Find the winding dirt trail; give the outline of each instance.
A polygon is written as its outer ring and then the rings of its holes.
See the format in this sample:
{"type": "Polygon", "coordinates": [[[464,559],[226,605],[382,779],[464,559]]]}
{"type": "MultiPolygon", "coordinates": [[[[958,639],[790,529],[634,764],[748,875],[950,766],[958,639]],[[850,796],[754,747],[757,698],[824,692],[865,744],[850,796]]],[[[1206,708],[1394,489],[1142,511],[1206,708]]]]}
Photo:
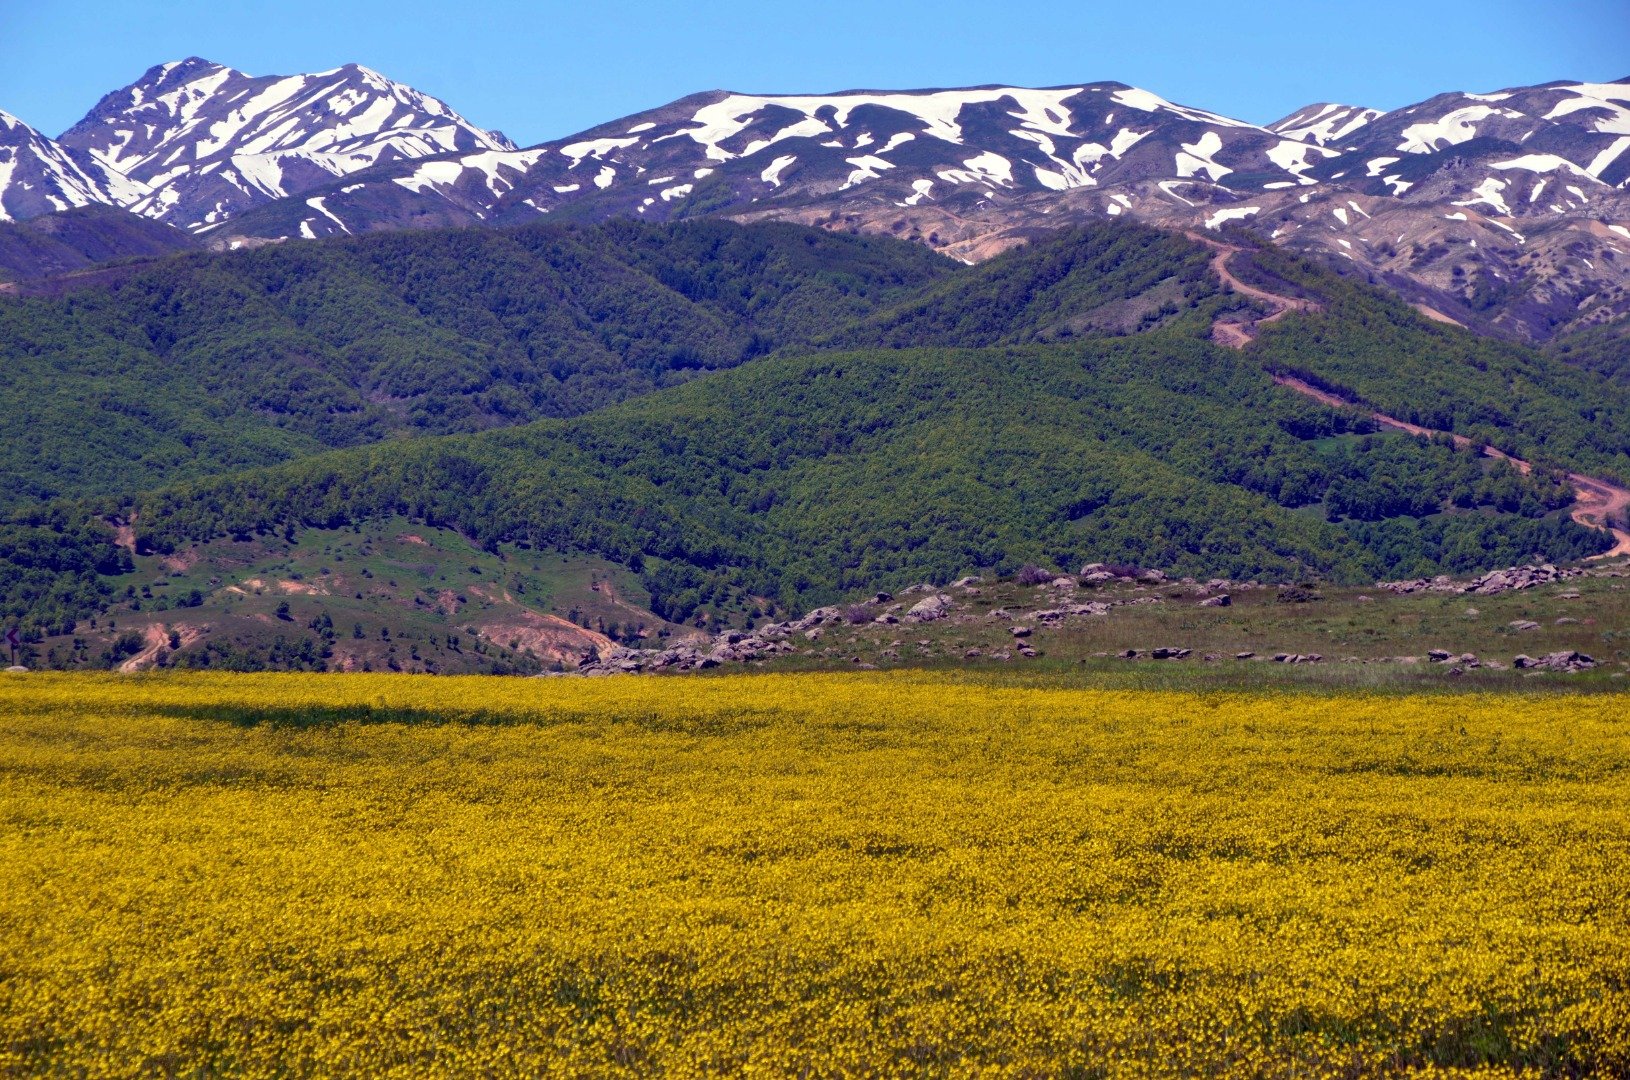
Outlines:
{"type": "Polygon", "coordinates": [[[1260,327],[1275,322],[1292,312],[1314,312],[1322,309],[1316,301],[1281,296],[1245,283],[1232,274],[1228,264],[1232,256],[1244,249],[1192,232],[1185,232],[1188,238],[1216,251],[1209,268],[1232,290],[1267,304],[1274,309],[1270,315],[1244,323],[1218,321],[1212,328],[1213,341],[1231,348],[1242,349],[1256,337],[1260,327]]]}
{"type": "Polygon", "coordinates": [[[163,624],[154,624],[144,628],[144,649],[121,663],[117,670],[122,673],[135,673],[153,664],[161,651],[169,648],[169,632],[172,628],[179,637],[180,647],[187,647],[197,642],[202,636],[201,628],[184,624],[177,624],[173,627],[167,627],[163,624]]]}
{"type": "MultiPolygon", "coordinates": [[[[1600,479],[1571,472],[1565,475],[1575,491],[1575,504],[1570,514],[1574,521],[1586,527],[1609,533],[1617,540],[1613,549],[1591,558],[1602,559],[1630,554],[1630,532],[1616,524],[1630,514],[1630,490],[1600,479]]],[[[1273,375],[1274,382],[1334,408],[1352,409],[1361,407],[1334,394],[1319,389],[1294,376],[1273,375]]],[[[1432,437],[1444,433],[1402,420],[1378,411],[1370,411],[1368,415],[1379,424],[1417,436],[1432,437]]],[[[1514,457],[1490,445],[1483,445],[1479,448],[1483,456],[1508,461],[1520,474],[1527,475],[1533,471],[1529,461],[1514,457]]],[[[1471,439],[1447,432],[1458,447],[1473,445],[1471,439]]]]}
{"type": "MultiPolygon", "coordinates": [[[[1576,496],[1570,518],[1583,526],[1612,534],[1616,542],[1611,550],[1593,558],[1599,559],[1630,555],[1630,531],[1620,525],[1630,516],[1630,489],[1599,478],[1571,472],[1566,474],[1576,496]]],[[[1258,328],[1291,313],[1321,310],[1316,302],[1273,294],[1238,280],[1227,266],[1232,256],[1243,249],[1189,231],[1185,236],[1216,251],[1210,266],[1227,287],[1274,307],[1272,314],[1247,324],[1219,322],[1212,327],[1213,341],[1240,350],[1255,339],[1258,328]]],[[[1293,376],[1273,375],[1274,382],[1334,408],[1352,409],[1361,407],[1293,376]]],[[[1372,410],[1369,417],[1384,426],[1426,438],[1447,433],[1459,447],[1472,445],[1472,441],[1464,436],[1437,431],[1372,410]]],[[[1487,444],[1479,447],[1482,455],[1506,461],[1524,475],[1532,473],[1531,464],[1487,444]]],[[[1425,315],[1449,322],[1454,321],[1429,310],[1425,315]]]]}

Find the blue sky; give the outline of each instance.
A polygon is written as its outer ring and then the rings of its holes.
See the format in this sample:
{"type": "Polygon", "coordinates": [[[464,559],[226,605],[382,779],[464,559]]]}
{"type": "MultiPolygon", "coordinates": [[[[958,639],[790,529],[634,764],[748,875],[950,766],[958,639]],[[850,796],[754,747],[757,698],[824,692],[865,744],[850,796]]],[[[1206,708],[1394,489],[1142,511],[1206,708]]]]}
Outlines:
{"type": "Polygon", "coordinates": [[[355,60],[442,98],[477,124],[503,130],[522,145],[547,140],[708,88],[772,93],[1004,83],[1038,86],[1111,79],[1138,85],[1174,99],[1262,124],[1311,101],[1332,100],[1391,109],[1451,88],[1480,91],[1566,78],[1602,81],[1630,75],[1630,4],[1625,0],[1480,0],[1476,3],[1406,0],[1336,3],[1325,0],[1119,0],[939,0],[935,2],[872,0],[635,2],[476,0],[457,5],[404,0],[160,0],[156,3],[0,0],[0,107],[54,136],[72,124],[106,92],[131,82],[152,64],[196,54],[258,75],[318,71],[355,60]]]}

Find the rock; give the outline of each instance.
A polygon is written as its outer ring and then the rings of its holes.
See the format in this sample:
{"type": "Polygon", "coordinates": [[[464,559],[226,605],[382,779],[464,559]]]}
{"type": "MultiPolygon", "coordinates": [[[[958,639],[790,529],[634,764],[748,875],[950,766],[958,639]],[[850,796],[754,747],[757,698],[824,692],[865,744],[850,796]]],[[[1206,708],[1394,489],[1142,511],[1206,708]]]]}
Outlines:
{"type": "Polygon", "coordinates": [[[1227,593],[1210,597],[1200,601],[1198,606],[1205,607],[1227,607],[1231,606],[1231,597],[1227,593]]]}
{"type": "Polygon", "coordinates": [[[30,669],[22,665],[12,665],[5,669],[7,673],[17,674],[18,673],[28,673],[30,669]]]}
{"type": "Polygon", "coordinates": [[[837,622],[843,618],[840,608],[833,606],[814,609],[799,619],[787,624],[787,629],[792,632],[801,632],[828,622],[837,622]]]}
{"type": "Polygon", "coordinates": [[[1570,600],[1581,599],[1581,594],[1576,591],[1569,591],[1557,594],[1557,599],[1570,600]]]}
{"type": "Polygon", "coordinates": [[[920,593],[931,592],[934,590],[934,586],[928,583],[919,583],[900,590],[900,595],[906,595],[920,593]]]}
{"type": "Polygon", "coordinates": [[[1433,662],[1444,662],[1450,660],[1452,655],[1449,651],[1441,649],[1430,649],[1427,654],[1429,660],[1433,662]]]}
{"type": "Polygon", "coordinates": [[[1093,573],[1107,570],[1105,564],[1098,562],[1088,563],[1083,565],[1078,572],[1078,576],[1086,576],[1093,573]]]}
{"type": "Polygon", "coordinates": [[[1138,650],[1132,649],[1126,649],[1114,654],[1118,658],[1128,660],[1137,658],[1139,654],[1138,650]]]}
{"type": "Polygon", "coordinates": [[[1209,591],[1213,591],[1226,590],[1232,587],[1232,583],[1228,579],[1214,578],[1207,581],[1204,587],[1209,591]]]}
{"type": "Polygon", "coordinates": [[[1096,570],[1089,572],[1083,573],[1080,579],[1082,584],[1089,585],[1097,585],[1106,582],[1116,580],[1116,575],[1106,570],[1096,570]]]}
{"type": "Polygon", "coordinates": [[[1026,617],[1047,624],[1053,623],[1071,616],[1095,616],[1107,614],[1110,609],[1110,604],[1094,602],[1074,604],[1055,609],[1041,610],[1031,613],[1026,617]]]}
{"type": "Polygon", "coordinates": [[[1527,620],[1514,620],[1507,625],[1512,629],[1518,631],[1528,631],[1538,629],[1540,625],[1538,622],[1527,620]]]}
{"type": "Polygon", "coordinates": [[[1257,655],[1252,651],[1243,651],[1235,654],[1234,659],[1238,661],[1242,661],[1254,659],[1257,655]]]}
{"type": "Polygon", "coordinates": [[[1010,633],[1016,638],[1025,638],[1030,636],[1033,632],[1033,628],[1026,626],[1014,626],[1010,628],[1010,633]]]}
{"type": "Polygon", "coordinates": [[[963,654],[965,659],[970,659],[977,658],[983,655],[982,650],[976,647],[967,649],[963,654]]]}
{"type": "Polygon", "coordinates": [[[1138,575],[1138,580],[1153,583],[1163,583],[1166,579],[1166,575],[1161,570],[1146,570],[1138,575]]]}
{"type": "Polygon", "coordinates": [[[943,618],[950,613],[952,606],[951,598],[943,594],[937,594],[921,601],[914,605],[906,612],[905,621],[915,623],[935,621],[943,618]]]}
{"type": "Polygon", "coordinates": [[[1360,595],[1356,597],[1356,601],[1360,603],[1372,603],[1374,602],[1373,598],[1367,595],[1360,595]]]}
{"type": "Polygon", "coordinates": [[[821,639],[824,635],[824,629],[820,627],[813,627],[803,632],[803,636],[807,639],[813,641],[821,639]]]}
{"type": "Polygon", "coordinates": [[[951,585],[952,588],[965,588],[982,583],[982,577],[975,575],[969,575],[954,581],[951,585]]]}
{"type": "Polygon", "coordinates": [[[1064,589],[1073,589],[1077,587],[1077,583],[1074,578],[1061,576],[1054,579],[1049,583],[1050,587],[1064,589]]]}
{"type": "Polygon", "coordinates": [[[1011,613],[1004,608],[996,608],[988,612],[986,617],[992,619],[1008,620],[1012,618],[1011,613]]]}
{"type": "Polygon", "coordinates": [[[891,593],[879,591],[874,595],[871,602],[875,604],[885,604],[893,601],[894,597],[891,593]]]}
{"type": "Polygon", "coordinates": [[[1184,659],[1191,655],[1191,650],[1177,647],[1160,647],[1152,650],[1150,655],[1152,659],[1160,660],[1167,659],[1184,659]]]}
{"type": "Polygon", "coordinates": [[[1466,617],[1473,618],[1478,618],[1481,614],[1479,609],[1475,607],[1467,607],[1463,613],[1466,617]]]}
{"type": "Polygon", "coordinates": [[[1572,625],[1577,624],[1581,621],[1577,618],[1564,616],[1554,620],[1554,625],[1562,626],[1563,625],[1572,625]]]}
{"type": "Polygon", "coordinates": [[[890,625],[898,624],[901,621],[899,617],[891,613],[886,613],[876,617],[873,622],[877,624],[890,625]]]}

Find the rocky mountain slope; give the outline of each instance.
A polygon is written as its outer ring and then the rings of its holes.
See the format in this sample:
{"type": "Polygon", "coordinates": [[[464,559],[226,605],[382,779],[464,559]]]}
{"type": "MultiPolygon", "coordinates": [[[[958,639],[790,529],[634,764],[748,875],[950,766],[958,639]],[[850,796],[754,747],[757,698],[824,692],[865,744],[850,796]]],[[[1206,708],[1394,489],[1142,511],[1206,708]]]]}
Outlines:
{"type": "Polygon", "coordinates": [[[10,114],[0,111],[0,222],[15,222],[89,205],[127,205],[145,196],[144,186],[95,163],[81,163],[62,146],[10,114]]]}
{"type": "Polygon", "coordinates": [[[410,227],[520,223],[548,215],[573,219],[775,218],[916,239],[966,261],[978,261],[1062,224],[1119,215],[1183,231],[1246,226],[1294,250],[1318,254],[1393,288],[1438,318],[1525,340],[1544,340],[1630,315],[1630,83],[1559,82],[1484,93],[1448,93],[1390,112],[1343,104],[1316,103],[1262,127],[1112,82],[1040,89],[1007,86],[775,96],[710,91],[525,150],[466,121],[442,103],[355,65],[316,75],[254,78],[205,60],[161,65],[107,98],[55,144],[32,133],[28,160],[63,160],[56,173],[83,179],[52,202],[37,184],[0,175],[0,203],[16,218],[101,200],[198,231],[219,246],[410,227]]]}
{"type": "Polygon", "coordinates": [[[269,201],[296,196],[313,187],[375,165],[458,152],[502,153],[516,149],[503,135],[475,127],[442,102],[355,64],[318,74],[255,77],[197,57],[152,68],[131,85],[111,93],[57,141],[79,164],[126,178],[129,184],[113,201],[139,214],[199,230],[269,201]]]}

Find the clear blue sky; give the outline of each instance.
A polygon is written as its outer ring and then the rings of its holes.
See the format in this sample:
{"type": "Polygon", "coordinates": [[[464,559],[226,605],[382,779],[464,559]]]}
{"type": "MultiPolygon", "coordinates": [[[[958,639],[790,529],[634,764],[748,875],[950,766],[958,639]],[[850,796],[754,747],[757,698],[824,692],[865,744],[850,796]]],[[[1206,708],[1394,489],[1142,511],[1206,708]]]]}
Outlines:
{"type": "Polygon", "coordinates": [[[406,0],[156,0],[0,0],[0,108],[56,136],[110,90],[126,85],[152,64],[196,54],[258,75],[318,71],[357,61],[442,98],[478,125],[502,129],[522,145],[547,140],[708,88],[772,93],[1006,83],[1039,86],[1112,79],[1253,122],[1268,122],[1309,101],[1334,100],[1391,109],[1452,88],[1479,91],[1567,78],[1601,81],[1630,75],[1630,0],[1482,0],[1478,2],[1283,0],[811,0],[796,4],[764,0],[691,0],[687,3],[485,0],[442,5],[406,0]]]}

